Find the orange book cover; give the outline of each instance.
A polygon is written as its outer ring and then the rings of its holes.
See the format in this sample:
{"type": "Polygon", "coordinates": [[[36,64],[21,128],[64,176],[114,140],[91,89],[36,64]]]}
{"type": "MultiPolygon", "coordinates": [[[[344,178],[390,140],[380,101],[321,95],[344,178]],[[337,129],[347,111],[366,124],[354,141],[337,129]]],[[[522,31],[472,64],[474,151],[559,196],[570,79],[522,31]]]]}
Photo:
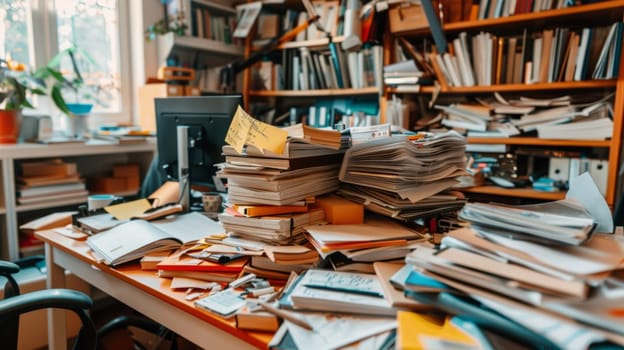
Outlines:
{"type": "Polygon", "coordinates": [[[263,205],[233,205],[232,208],[236,213],[241,214],[248,217],[252,217],[272,215],[283,214],[295,213],[308,212],[308,205],[285,205],[281,206],[263,205]]]}

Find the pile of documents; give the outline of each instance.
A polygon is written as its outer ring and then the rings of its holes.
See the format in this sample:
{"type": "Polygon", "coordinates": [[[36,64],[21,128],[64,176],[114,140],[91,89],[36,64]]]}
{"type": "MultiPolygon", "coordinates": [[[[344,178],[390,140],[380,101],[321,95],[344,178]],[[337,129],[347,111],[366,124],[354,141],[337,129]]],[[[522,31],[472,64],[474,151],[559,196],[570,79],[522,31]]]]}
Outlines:
{"type": "Polygon", "coordinates": [[[305,226],[307,239],[325,261],[329,263],[328,267],[338,271],[357,271],[374,273],[373,262],[378,261],[402,260],[414,247],[414,245],[425,240],[424,236],[400,222],[380,215],[368,214],[363,224],[341,224],[311,225],[305,226]]]}
{"type": "Polygon", "coordinates": [[[288,244],[300,242],[305,240],[303,227],[307,225],[325,223],[325,214],[323,209],[310,209],[306,212],[300,213],[273,215],[268,215],[256,217],[249,217],[226,209],[226,211],[218,215],[219,220],[226,231],[232,235],[259,241],[277,244],[288,244]]]}
{"type": "Polygon", "coordinates": [[[406,295],[420,302],[435,306],[454,315],[467,316],[481,327],[489,329],[524,343],[529,338],[536,347],[575,349],[587,349],[589,344],[607,340],[622,344],[624,337],[624,322],[619,315],[624,298],[624,281],[621,276],[622,258],[624,254],[624,239],[607,232],[612,232],[612,220],[600,212],[609,210],[587,173],[573,181],[568,198],[557,202],[527,207],[513,207],[498,205],[480,207],[467,206],[463,216],[471,222],[471,227],[451,231],[442,241],[440,250],[421,247],[406,255],[406,263],[412,267],[409,277],[404,279],[406,295]],[[431,293],[431,287],[437,288],[437,293],[431,293]]]}
{"type": "Polygon", "coordinates": [[[338,191],[342,196],[362,204],[370,211],[405,221],[411,221],[418,218],[456,210],[464,205],[463,195],[449,190],[451,187],[459,183],[458,176],[466,175],[465,138],[454,131],[443,133],[421,133],[411,136],[400,136],[378,139],[352,146],[346,153],[339,175],[340,181],[349,184],[338,191]]]}
{"type": "Polygon", "coordinates": [[[312,144],[290,140],[285,146],[285,152],[281,154],[273,154],[247,146],[245,153],[240,154],[232,147],[227,145],[223,147],[223,152],[226,156],[226,162],[222,165],[217,175],[228,180],[228,200],[230,204],[247,205],[274,205],[279,206],[305,203],[306,198],[312,197],[335,191],[338,187],[338,173],[344,152],[321,145],[312,144]]]}

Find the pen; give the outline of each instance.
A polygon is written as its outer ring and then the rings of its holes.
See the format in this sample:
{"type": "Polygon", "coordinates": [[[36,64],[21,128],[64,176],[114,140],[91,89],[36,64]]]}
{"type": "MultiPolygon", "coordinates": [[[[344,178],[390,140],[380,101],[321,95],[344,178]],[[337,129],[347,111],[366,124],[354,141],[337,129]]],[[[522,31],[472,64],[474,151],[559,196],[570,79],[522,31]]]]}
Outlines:
{"type": "Polygon", "coordinates": [[[271,313],[305,329],[310,331],[314,331],[313,326],[306,321],[291,314],[283,311],[277,308],[266,302],[262,301],[258,301],[258,304],[262,306],[265,310],[271,313]]]}
{"type": "Polygon", "coordinates": [[[350,288],[334,287],[322,285],[310,284],[305,284],[302,286],[309,288],[341,292],[356,294],[375,297],[383,298],[384,296],[382,293],[375,291],[352,289],[350,288]]]}

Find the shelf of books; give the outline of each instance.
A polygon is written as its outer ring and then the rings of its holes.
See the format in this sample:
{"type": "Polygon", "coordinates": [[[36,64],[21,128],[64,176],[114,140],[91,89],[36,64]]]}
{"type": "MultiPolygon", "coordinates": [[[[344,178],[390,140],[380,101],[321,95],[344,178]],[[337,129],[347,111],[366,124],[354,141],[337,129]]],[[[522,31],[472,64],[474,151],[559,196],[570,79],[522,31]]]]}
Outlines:
{"type": "MultiPolygon", "coordinates": [[[[604,89],[615,89],[618,80],[608,79],[610,80],[596,80],[586,81],[564,82],[541,83],[527,84],[502,84],[483,86],[459,87],[447,87],[444,93],[451,94],[478,94],[500,92],[523,92],[546,91],[555,91],[568,90],[570,91],[604,89]]],[[[436,92],[437,88],[433,86],[421,86],[420,92],[431,94],[436,92]]],[[[397,88],[389,88],[387,92],[394,93],[398,93],[397,88]]]]}
{"type": "Polygon", "coordinates": [[[525,145],[565,147],[599,147],[608,148],[611,143],[607,140],[564,140],[542,139],[527,137],[508,137],[504,138],[494,137],[472,137],[468,136],[467,140],[469,144],[501,144],[501,143],[509,145],[525,145]]]}
{"type": "MultiPolygon", "coordinates": [[[[3,172],[0,205],[0,231],[2,239],[2,249],[0,253],[3,259],[14,260],[20,257],[23,237],[19,236],[20,227],[28,221],[60,210],[67,211],[76,211],[79,205],[85,204],[89,195],[99,193],[113,194],[122,197],[136,196],[140,187],[140,182],[150,165],[155,151],[155,143],[149,142],[126,144],[116,144],[99,140],[92,140],[81,144],[61,145],[22,144],[5,146],[0,159],[3,172]]],[[[29,247],[35,248],[34,242],[28,240],[29,247]]]]}
{"type": "Polygon", "coordinates": [[[262,55],[262,59],[246,71],[243,81],[244,100],[245,108],[261,120],[276,124],[286,125],[301,122],[313,122],[312,126],[333,126],[346,114],[360,113],[377,117],[382,93],[381,71],[383,58],[383,46],[373,42],[361,43],[354,34],[360,18],[351,8],[345,9],[350,2],[346,1],[319,1],[311,4],[319,16],[317,22],[307,22],[310,15],[302,6],[263,6],[247,40],[247,57],[262,55]],[[267,111],[276,116],[289,115],[289,118],[269,117],[259,116],[256,111],[267,111]],[[267,51],[267,44],[274,43],[277,37],[279,45],[273,50],[267,51]],[[294,107],[298,112],[292,113],[294,107]]]}
{"type": "MultiPolygon", "coordinates": [[[[621,49],[624,26],[624,1],[607,1],[578,4],[560,2],[532,7],[518,5],[514,8],[502,6],[487,6],[488,0],[468,6],[445,7],[442,25],[429,24],[425,19],[425,6],[411,5],[400,17],[396,7],[391,7],[389,22],[392,39],[386,41],[386,63],[384,67],[385,103],[391,107],[410,106],[410,129],[446,130],[454,129],[467,137],[469,148],[478,149],[477,157],[489,156],[507,160],[519,151],[540,154],[547,159],[538,168],[530,166],[511,174],[498,164],[493,164],[493,175],[513,180],[517,176],[533,179],[512,189],[502,188],[495,194],[549,200],[556,199],[557,195],[545,195],[531,187],[542,176],[558,182],[564,194],[568,180],[586,171],[591,173],[591,160],[600,165],[593,176],[610,206],[615,206],[618,191],[622,122],[620,117],[624,112],[621,49]],[[566,172],[557,168],[560,162],[567,162],[566,172]],[[591,159],[577,167],[577,159],[591,159]],[[555,170],[566,173],[560,177],[555,170]]],[[[488,187],[466,190],[486,194],[494,191],[488,187]]],[[[396,120],[394,115],[386,115],[385,120],[396,120]]]]}
{"type": "MultiPolygon", "coordinates": [[[[571,6],[566,8],[559,8],[537,11],[532,11],[493,18],[472,19],[443,24],[442,29],[447,33],[457,33],[463,31],[470,31],[474,32],[485,31],[495,29],[499,31],[512,30],[516,31],[523,28],[542,28],[546,26],[565,25],[579,25],[579,18],[582,17],[582,24],[588,26],[601,25],[605,23],[621,20],[624,13],[624,1],[619,0],[615,1],[603,1],[587,4],[571,6]]],[[[409,29],[393,33],[405,36],[422,36],[431,33],[428,26],[411,30],[409,29]]]]}
{"type": "Polygon", "coordinates": [[[253,97],[305,97],[334,96],[373,95],[379,94],[379,89],[376,87],[369,87],[367,88],[362,88],[356,89],[352,88],[342,89],[331,89],[309,90],[254,90],[248,92],[248,96],[253,97]]]}

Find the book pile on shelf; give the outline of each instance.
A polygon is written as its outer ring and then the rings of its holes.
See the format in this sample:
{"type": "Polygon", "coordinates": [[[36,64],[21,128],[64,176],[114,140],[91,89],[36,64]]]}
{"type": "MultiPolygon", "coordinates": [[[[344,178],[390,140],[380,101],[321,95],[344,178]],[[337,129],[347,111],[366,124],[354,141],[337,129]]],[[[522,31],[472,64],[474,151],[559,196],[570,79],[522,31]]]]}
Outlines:
{"type": "Polygon", "coordinates": [[[73,162],[69,162],[59,159],[52,159],[50,160],[34,161],[22,162],[19,166],[19,173],[16,177],[17,200],[18,204],[30,204],[57,203],[60,201],[71,201],[76,202],[85,201],[88,194],[86,186],[77,169],[77,164],[73,162]]]}
{"type": "Polygon", "coordinates": [[[624,322],[615,314],[622,303],[621,259],[624,249],[621,239],[613,239],[613,222],[607,204],[598,193],[589,176],[585,173],[575,180],[566,199],[554,202],[521,206],[469,204],[462,211],[461,217],[470,222],[470,227],[451,231],[443,239],[439,250],[420,248],[407,255],[406,262],[412,269],[411,273],[434,280],[440,288],[438,293],[422,293],[419,287],[425,285],[405,280],[406,295],[418,301],[438,307],[449,313],[467,315],[480,326],[493,330],[520,341],[530,338],[547,348],[567,348],[571,342],[583,342],[582,349],[591,343],[611,339],[622,339],[624,322]],[[583,333],[582,340],[576,337],[583,333]]]}
{"type": "Polygon", "coordinates": [[[346,151],[339,176],[341,183],[339,194],[358,203],[362,203],[366,209],[398,220],[409,221],[459,209],[463,206],[465,201],[462,195],[450,189],[459,183],[458,178],[467,174],[465,170],[465,138],[453,131],[443,133],[429,133],[423,132],[413,136],[400,136],[376,139],[367,142],[354,145],[346,151]]]}
{"type": "Polygon", "coordinates": [[[442,111],[442,125],[472,137],[505,137],[536,134],[538,138],[551,139],[561,139],[590,140],[607,139],[612,136],[613,124],[613,109],[610,94],[598,100],[586,102],[580,101],[573,103],[581,97],[562,96],[542,99],[525,97],[507,100],[496,92],[493,98],[487,99],[478,99],[478,103],[456,103],[448,105],[436,105],[435,107],[442,111]]]}
{"type": "Polygon", "coordinates": [[[383,71],[383,75],[384,83],[389,86],[396,87],[398,91],[406,90],[408,88],[412,88],[416,89],[421,85],[425,84],[426,85],[431,84],[430,76],[428,76],[421,70],[418,67],[413,59],[409,59],[384,66],[383,71]]]}

